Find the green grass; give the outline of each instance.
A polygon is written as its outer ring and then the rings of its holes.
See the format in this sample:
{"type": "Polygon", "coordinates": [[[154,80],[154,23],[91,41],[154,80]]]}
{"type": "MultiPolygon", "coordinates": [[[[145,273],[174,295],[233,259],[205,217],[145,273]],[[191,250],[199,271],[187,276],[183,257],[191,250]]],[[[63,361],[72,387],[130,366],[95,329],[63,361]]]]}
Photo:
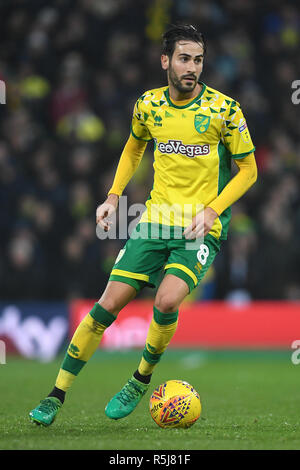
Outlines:
{"type": "Polygon", "coordinates": [[[290,353],[212,353],[197,351],[179,351],[168,350],[157,368],[152,379],[151,390],[166,380],[177,378],[190,382],[200,393],[203,408],[201,417],[191,429],[160,429],[153,421],[148,410],[149,392],[133,414],[120,421],[109,420],[104,413],[105,404],[120,388],[135,369],[140,357],[140,352],[116,353],[99,352],[88,363],[77,378],[55,422],[48,429],[29,422],[28,412],[44,398],[53,386],[61,360],[43,364],[39,362],[7,357],[7,365],[0,365],[1,387],[0,430],[0,449],[26,450],[33,449],[68,449],[161,450],[226,449],[243,450],[300,449],[300,386],[300,368],[291,363],[290,353]]]}

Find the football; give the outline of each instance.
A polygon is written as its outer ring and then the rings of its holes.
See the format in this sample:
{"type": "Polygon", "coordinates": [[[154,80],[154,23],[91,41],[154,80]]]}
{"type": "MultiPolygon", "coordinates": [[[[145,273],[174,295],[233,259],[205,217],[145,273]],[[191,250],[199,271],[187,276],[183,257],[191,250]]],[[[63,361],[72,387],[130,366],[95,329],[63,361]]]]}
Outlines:
{"type": "Polygon", "coordinates": [[[188,428],[194,424],[200,416],[201,412],[201,403],[199,393],[188,383],[181,380],[169,380],[157,387],[153,392],[150,398],[150,414],[157,425],[163,428],[188,428]]]}

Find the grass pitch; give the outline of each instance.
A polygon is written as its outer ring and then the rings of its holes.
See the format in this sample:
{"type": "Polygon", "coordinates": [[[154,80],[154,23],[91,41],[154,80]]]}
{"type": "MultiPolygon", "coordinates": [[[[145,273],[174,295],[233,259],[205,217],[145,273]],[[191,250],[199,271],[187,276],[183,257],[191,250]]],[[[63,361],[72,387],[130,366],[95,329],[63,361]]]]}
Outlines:
{"type": "Polygon", "coordinates": [[[122,420],[112,421],[103,413],[107,402],[124,384],[137,366],[141,351],[122,352],[97,352],[77,377],[55,422],[47,428],[31,423],[27,415],[52,388],[62,359],[48,363],[7,357],[7,365],[0,365],[1,387],[0,450],[97,450],[176,450],[275,450],[300,449],[300,402],[299,398],[300,366],[293,365],[288,352],[251,353],[233,352],[174,351],[169,349],[153,375],[150,390],[133,414],[122,420]],[[161,383],[170,379],[182,379],[192,384],[199,392],[203,408],[200,419],[189,429],[160,429],[149,414],[149,400],[152,390],[161,383]]]}

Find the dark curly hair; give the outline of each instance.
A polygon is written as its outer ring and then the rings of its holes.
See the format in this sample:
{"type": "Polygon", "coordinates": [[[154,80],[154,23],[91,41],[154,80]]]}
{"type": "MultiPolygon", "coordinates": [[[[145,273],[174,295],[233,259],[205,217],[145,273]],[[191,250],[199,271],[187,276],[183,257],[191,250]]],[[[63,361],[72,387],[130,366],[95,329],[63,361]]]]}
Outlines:
{"type": "Polygon", "coordinates": [[[162,53],[170,57],[171,58],[174,52],[177,41],[184,40],[188,40],[196,42],[202,45],[204,53],[205,54],[207,49],[205,40],[202,33],[197,30],[193,25],[188,25],[185,24],[181,25],[171,25],[170,29],[169,29],[164,33],[163,38],[162,49],[162,53]]]}

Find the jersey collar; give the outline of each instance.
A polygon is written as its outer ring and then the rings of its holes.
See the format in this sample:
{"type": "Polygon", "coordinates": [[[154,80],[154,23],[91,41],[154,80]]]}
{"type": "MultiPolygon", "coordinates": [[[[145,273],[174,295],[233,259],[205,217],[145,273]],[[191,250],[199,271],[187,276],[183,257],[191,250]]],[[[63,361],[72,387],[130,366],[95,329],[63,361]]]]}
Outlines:
{"type": "Polygon", "coordinates": [[[204,82],[199,82],[202,86],[201,92],[191,101],[188,103],[182,106],[175,105],[171,100],[169,94],[169,86],[164,92],[164,93],[169,105],[175,108],[181,109],[189,107],[191,105],[201,98],[206,89],[206,84],[205,86],[204,82]]]}

